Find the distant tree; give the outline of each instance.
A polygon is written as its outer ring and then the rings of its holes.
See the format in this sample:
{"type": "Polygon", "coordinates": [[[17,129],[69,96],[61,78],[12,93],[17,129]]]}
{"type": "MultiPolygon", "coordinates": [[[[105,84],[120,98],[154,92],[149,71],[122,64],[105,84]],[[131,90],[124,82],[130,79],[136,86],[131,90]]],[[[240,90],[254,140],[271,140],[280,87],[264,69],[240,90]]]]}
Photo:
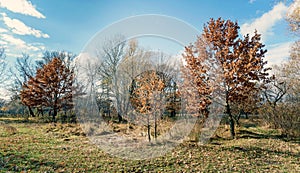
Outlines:
{"type": "Polygon", "coordinates": [[[299,0],[294,0],[292,4],[290,6],[289,12],[287,14],[287,21],[288,21],[290,25],[291,31],[297,33],[295,34],[300,34],[300,5],[299,0]]]}
{"type": "MultiPolygon", "coordinates": [[[[4,48],[0,48],[0,85],[2,85],[6,79],[8,77],[4,76],[7,74],[5,74],[7,65],[6,61],[5,50],[4,48]]],[[[1,99],[0,99],[0,108],[2,108],[3,104],[4,106],[5,100],[1,99]]],[[[2,86],[0,86],[0,87],[4,87],[2,86]]]]}
{"type": "Polygon", "coordinates": [[[267,86],[263,91],[263,96],[264,102],[273,110],[272,115],[268,116],[267,117],[268,121],[270,122],[277,121],[275,117],[271,116],[275,114],[276,114],[277,107],[280,102],[282,102],[284,97],[287,93],[288,88],[287,83],[286,83],[283,81],[279,81],[279,80],[274,78],[267,86]]]}
{"type": "Polygon", "coordinates": [[[72,108],[73,102],[73,98],[76,92],[76,88],[74,85],[74,70],[67,67],[64,62],[59,58],[54,57],[48,64],[44,64],[42,68],[38,68],[35,77],[30,77],[28,82],[24,83],[20,94],[21,96],[21,100],[25,105],[35,107],[47,107],[51,108],[52,112],[52,121],[55,122],[57,114],[61,109],[65,107],[72,108]]]}
{"type": "Polygon", "coordinates": [[[165,110],[168,114],[170,118],[171,116],[173,119],[176,115],[181,109],[181,97],[180,93],[178,89],[178,85],[175,79],[172,78],[173,76],[170,76],[171,78],[167,78],[166,81],[165,79],[166,85],[163,92],[166,100],[165,105],[165,110]]]}
{"type": "Polygon", "coordinates": [[[42,66],[51,62],[53,58],[57,58],[64,62],[64,65],[68,68],[75,68],[74,65],[74,60],[76,56],[70,52],[64,51],[44,51],[42,58],[35,61],[36,65],[36,68],[40,68],[44,67],[42,66]]]}
{"type": "Polygon", "coordinates": [[[289,95],[294,98],[296,99],[296,97],[299,103],[300,101],[300,40],[296,42],[295,42],[291,49],[290,59],[289,59],[287,63],[282,66],[282,74],[288,83],[290,87],[289,91],[289,95]]]}
{"type": "Polygon", "coordinates": [[[0,47],[0,82],[1,84],[5,81],[7,77],[5,76],[6,74],[7,65],[6,60],[5,49],[0,47]]]}
{"type": "Polygon", "coordinates": [[[232,105],[237,102],[241,103],[249,97],[249,92],[255,90],[260,90],[264,84],[270,82],[267,71],[270,69],[265,67],[267,62],[263,59],[266,52],[263,48],[265,46],[260,42],[261,36],[255,31],[253,38],[247,35],[242,38],[239,38],[239,25],[229,20],[225,21],[220,18],[216,20],[212,19],[204,27],[204,31],[195,44],[186,48],[184,57],[187,63],[187,67],[192,73],[191,77],[195,84],[200,98],[200,110],[205,110],[207,106],[211,101],[208,96],[216,89],[224,92],[225,112],[229,118],[231,138],[235,137],[234,121],[232,105]],[[213,80],[209,77],[214,73],[206,70],[219,69],[219,73],[221,81],[217,83],[212,84],[213,80]],[[207,68],[205,61],[211,62],[211,66],[207,68]]]}
{"type": "MultiPolygon", "coordinates": [[[[283,134],[286,135],[299,136],[300,134],[299,126],[300,122],[299,112],[300,110],[300,72],[300,42],[298,39],[291,47],[289,59],[285,63],[278,65],[274,67],[276,77],[267,87],[264,91],[264,98],[266,102],[261,108],[260,112],[269,124],[275,128],[281,129],[283,134]]],[[[290,25],[291,32],[298,36],[300,32],[300,7],[299,1],[295,0],[291,5],[286,18],[290,25]]]]}
{"type": "MultiPolygon", "coordinates": [[[[22,54],[22,57],[18,57],[16,60],[16,62],[14,68],[11,68],[10,71],[13,77],[13,82],[10,88],[10,90],[12,93],[11,100],[14,102],[18,102],[17,104],[20,102],[20,92],[22,89],[23,83],[26,83],[29,79],[30,77],[34,76],[35,72],[35,67],[33,62],[29,55],[25,54],[22,54]]],[[[36,116],[35,115],[34,112],[30,106],[27,106],[29,112],[32,117],[36,116]]]]}
{"type": "Polygon", "coordinates": [[[154,69],[158,72],[159,72],[159,76],[164,82],[165,87],[162,91],[162,95],[163,95],[165,99],[164,108],[165,108],[164,115],[166,112],[168,116],[174,118],[181,108],[181,101],[178,83],[180,83],[179,78],[181,77],[179,76],[180,72],[178,67],[178,61],[174,61],[175,57],[173,57],[167,54],[157,51],[159,52],[153,52],[151,56],[151,60],[150,65],[154,65],[154,69]]]}
{"type": "Polygon", "coordinates": [[[0,108],[1,110],[4,106],[6,102],[4,99],[0,98],[0,108]]]}
{"type": "Polygon", "coordinates": [[[300,74],[299,72],[300,68],[300,62],[299,64],[300,58],[300,42],[299,38],[300,34],[300,1],[298,0],[294,0],[292,4],[291,3],[289,11],[287,14],[287,18],[286,18],[290,25],[291,31],[291,32],[296,34],[297,37],[298,35],[298,40],[294,42],[294,43],[291,47],[290,53],[290,57],[287,63],[282,65],[277,71],[282,72],[279,76],[283,77],[285,81],[286,81],[290,88],[288,93],[290,98],[296,98],[300,99],[300,94],[299,96],[300,88],[300,80],[299,82],[300,74]]]}
{"type": "Polygon", "coordinates": [[[281,66],[279,70],[280,71],[282,72],[281,76],[285,76],[284,77],[289,85],[290,86],[290,90],[289,95],[293,94],[290,92],[293,92],[294,96],[293,95],[294,99],[297,94],[298,99],[300,99],[300,94],[299,96],[300,88],[300,80],[299,82],[300,74],[299,72],[300,68],[300,62],[299,64],[300,58],[300,42],[299,38],[300,34],[300,1],[298,0],[294,0],[292,4],[291,3],[289,11],[287,14],[287,20],[290,24],[292,33],[295,33],[297,37],[298,35],[298,40],[294,42],[295,43],[291,46],[290,57],[287,63],[281,66]]]}
{"type": "Polygon", "coordinates": [[[105,45],[98,53],[98,58],[102,60],[98,70],[100,78],[98,79],[99,83],[98,102],[101,107],[101,111],[112,116],[113,116],[112,112],[116,113],[118,118],[119,122],[126,121],[131,113],[132,110],[130,106],[129,95],[131,94],[128,92],[132,81],[135,77],[149,67],[149,60],[151,53],[145,50],[139,46],[137,41],[133,39],[125,43],[123,37],[118,35],[108,40],[107,40],[105,45]]]}
{"type": "Polygon", "coordinates": [[[268,124],[275,128],[280,129],[284,135],[295,136],[299,136],[300,134],[299,126],[300,122],[299,112],[300,110],[300,75],[300,55],[299,46],[300,42],[298,40],[292,47],[290,57],[286,62],[280,65],[275,66],[274,70],[276,78],[270,83],[264,91],[264,98],[266,102],[262,107],[260,111],[263,116],[268,124]]]}
{"type": "Polygon", "coordinates": [[[100,48],[97,56],[104,61],[100,64],[99,71],[100,77],[100,81],[105,81],[105,87],[109,90],[106,90],[107,94],[111,98],[114,98],[116,102],[116,107],[119,123],[123,120],[121,113],[121,105],[122,107],[119,85],[119,80],[117,74],[118,66],[120,63],[125,54],[125,48],[126,42],[124,42],[124,40],[123,36],[115,36],[115,37],[111,39],[106,41],[106,43],[104,47],[100,48]]]}
{"type": "Polygon", "coordinates": [[[142,114],[146,116],[148,136],[148,140],[151,141],[151,123],[150,121],[153,117],[154,121],[154,136],[156,139],[157,135],[157,127],[159,116],[162,112],[164,106],[163,92],[162,92],[165,87],[165,82],[162,78],[162,74],[154,70],[150,70],[152,71],[147,71],[141,74],[134,79],[132,86],[135,88],[131,88],[131,94],[130,96],[131,102],[137,111],[142,114]]]}
{"type": "Polygon", "coordinates": [[[243,100],[243,102],[235,102],[232,106],[233,114],[235,115],[234,118],[237,125],[239,125],[239,121],[242,115],[244,115],[247,120],[249,116],[249,114],[257,113],[257,111],[259,107],[261,102],[262,102],[261,91],[255,90],[249,91],[248,96],[248,97],[243,100]]]}
{"type": "MultiPolygon", "coordinates": [[[[293,43],[291,47],[289,59],[285,62],[279,65],[274,66],[274,70],[276,78],[270,83],[264,91],[264,98],[266,103],[261,107],[260,112],[266,120],[266,122],[274,128],[280,129],[283,135],[292,136],[300,136],[300,128],[299,130],[300,120],[299,114],[300,108],[300,72],[300,41],[299,39],[293,43]]],[[[300,33],[300,4],[298,0],[294,0],[290,7],[286,18],[290,25],[290,31],[298,37],[300,33]]]]}
{"type": "Polygon", "coordinates": [[[299,130],[300,119],[299,115],[300,107],[299,100],[290,95],[291,89],[289,85],[286,81],[279,81],[283,79],[274,79],[268,86],[264,91],[264,98],[266,102],[260,107],[259,112],[266,121],[266,124],[270,125],[272,128],[279,129],[283,135],[289,136],[293,136],[295,137],[300,135],[300,128],[299,130]]]}

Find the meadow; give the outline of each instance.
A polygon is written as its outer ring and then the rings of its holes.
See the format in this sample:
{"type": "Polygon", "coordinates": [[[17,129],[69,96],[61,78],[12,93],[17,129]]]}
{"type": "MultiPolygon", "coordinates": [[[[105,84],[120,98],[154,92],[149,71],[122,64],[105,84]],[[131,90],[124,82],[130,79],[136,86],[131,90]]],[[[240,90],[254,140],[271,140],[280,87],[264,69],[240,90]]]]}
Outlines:
{"type": "Polygon", "coordinates": [[[242,120],[241,125],[237,130],[237,135],[236,139],[230,140],[227,125],[221,125],[214,136],[207,144],[201,145],[195,142],[188,140],[179,145],[170,152],[163,156],[146,160],[128,160],[119,158],[106,153],[90,142],[77,124],[44,123],[38,123],[34,120],[30,120],[26,122],[22,119],[16,118],[0,118],[0,172],[300,172],[300,139],[291,139],[281,136],[278,130],[271,129],[262,124],[257,125],[259,120],[254,118],[247,120],[242,120]]]}

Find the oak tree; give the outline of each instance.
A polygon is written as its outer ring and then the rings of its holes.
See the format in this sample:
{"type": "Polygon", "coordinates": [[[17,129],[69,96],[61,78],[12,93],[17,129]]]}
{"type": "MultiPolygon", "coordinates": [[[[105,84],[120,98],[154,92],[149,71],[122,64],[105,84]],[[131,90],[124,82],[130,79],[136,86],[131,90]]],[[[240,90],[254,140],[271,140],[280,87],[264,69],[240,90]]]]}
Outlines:
{"type": "Polygon", "coordinates": [[[264,49],[264,45],[260,42],[262,36],[255,31],[254,36],[250,37],[248,34],[240,38],[239,35],[239,27],[237,22],[233,22],[229,20],[226,21],[220,18],[216,20],[212,19],[204,26],[203,34],[199,36],[197,42],[193,45],[186,47],[184,59],[187,63],[187,67],[196,86],[200,98],[199,107],[204,111],[214,98],[209,97],[214,90],[221,90],[224,94],[224,102],[225,112],[229,118],[231,138],[235,138],[235,132],[234,128],[235,124],[233,114],[232,105],[237,102],[241,103],[246,100],[249,96],[250,91],[259,90],[269,81],[268,73],[266,73],[270,69],[265,67],[266,63],[268,62],[264,61],[264,56],[267,51],[264,49]],[[211,74],[213,77],[214,71],[209,71],[217,69],[219,70],[217,74],[222,81],[216,82],[210,78],[211,74]],[[207,67],[207,63],[205,61],[211,62],[210,67],[207,67]]]}
{"type": "Polygon", "coordinates": [[[204,48],[203,44],[205,44],[200,38],[196,44],[201,46],[192,45],[185,47],[185,51],[183,55],[184,61],[185,64],[181,68],[183,76],[183,83],[181,88],[185,88],[180,91],[181,96],[185,103],[187,112],[195,116],[205,118],[208,116],[208,108],[211,103],[210,96],[212,92],[212,88],[209,83],[209,77],[207,73],[210,66],[205,61],[209,59],[208,52],[204,48]]]}
{"type": "Polygon", "coordinates": [[[144,115],[145,115],[146,119],[148,135],[148,140],[151,141],[151,133],[150,135],[151,128],[151,124],[150,119],[154,118],[154,136],[156,139],[157,135],[157,125],[159,117],[159,114],[162,114],[163,106],[165,106],[163,102],[164,102],[163,94],[162,92],[165,87],[165,81],[161,78],[162,74],[154,70],[148,70],[150,71],[146,71],[135,78],[132,84],[132,88],[130,90],[131,95],[130,96],[130,100],[136,111],[144,115]]]}
{"type": "Polygon", "coordinates": [[[55,122],[55,118],[60,110],[64,107],[72,108],[73,102],[72,101],[76,89],[74,85],[74,69],[67,68],[65,64],[61,59],[57,58],[53,58],[48,64],[44,64],[41,68],[37,69],[36,75],[33,77],[31,76],[27,82],[23,84],[23,87],[20,93],[21,97],[21,100],[25,105],[33,107],[46,107],[51,108],[52,112],[52,121],[55,122]]]}

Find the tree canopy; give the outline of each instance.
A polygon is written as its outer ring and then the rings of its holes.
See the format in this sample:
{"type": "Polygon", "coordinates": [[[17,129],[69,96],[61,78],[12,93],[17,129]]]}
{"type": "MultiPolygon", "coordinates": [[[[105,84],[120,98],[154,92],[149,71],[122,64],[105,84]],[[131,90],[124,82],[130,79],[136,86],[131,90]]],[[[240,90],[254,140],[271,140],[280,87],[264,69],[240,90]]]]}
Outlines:
{"type": "Polygon", "coordinates": [[[266,72],[271,69],[265,67],[266,63],[268,62],[264,61],[264,56],[267,51],[264,49],[264,45],[261,42],[261,36],[255,31],[253,36],[251,37],[247,35],[242,38],[239,37],[239,26],[237,22],[233,22],[229,20],[226,21],[220,18],[216,19],[218,20],[212,19],[204,26],[204,31],[202,35],[198,37],[196,43],[186,48],[184,56],[186,67],[191,73],[197,93],[202,100],[200,100],[200,106],[201,110],[206,109],[213,99],[211,98],[213,90],[219,90],[223,92],[224,98],[225,113],[229,116],[229,120],[231,129],[231,136],[235,137],[234,126],[234,119],[232,113],[232,105],[237,102],[241,103],[246,100],[249,96],[250,91],[259,90],[263,87],[264,83],[269,82],[269,74],[266,72]]]}
{"type": "Polygon", "coordinates": [[[24,83],[20,94],[21,96],[21,100],[25,105],[35,107],[44,107],[51,108],[52,112],[53,121],[55,121],[55,118],[59,110],[63,108],[70,108],[74,105],[72,101],[75,91],[76,93],[76,88],[74,85],[74,69],[67,68],[64,62],[60,58],[54,57],[48,64],[44,64],[41,68],[37,69],[36,75],[29,78],[28,82],[24,83]]]}

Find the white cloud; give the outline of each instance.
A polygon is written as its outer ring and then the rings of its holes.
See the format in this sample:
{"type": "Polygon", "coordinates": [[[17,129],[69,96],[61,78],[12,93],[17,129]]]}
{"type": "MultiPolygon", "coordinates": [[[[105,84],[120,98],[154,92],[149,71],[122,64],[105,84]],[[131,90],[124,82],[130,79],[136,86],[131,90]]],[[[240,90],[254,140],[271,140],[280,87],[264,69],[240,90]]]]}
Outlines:
{"type": "Polygon", "coordinates": [[[4,47],[2,46],[7,44],[8,43],[2,40],[0,40],[0,47],[4,47]]]}
{"type": "Polygon", "coordinates": [[[263,42],[265,40],[267,36],[269,36],[273,34],[272,31],[273,26],[279,21],[283,19],[284,19],[286,13],[288,9],[288,7],[283,3],[281,2],[279,3],[273,7],[273,9],[265,13],[260,17],[255,19],[255,20],[250,23],[246,23],[241,26],[241,31],[242,35],[250,34],[248,35],[252,36],[256,28],[256,30],[258,31],[258,33],[262,34],[262,38],[263,42]]]}
{"type": "Polygon", "coordinates": [[[279,65],[285,61],[287,60],[287,59],[290,55],[290,48],[292,43],[293,45],[293,42],[285,42],[283,43],[277,44],[269,46],[268,52],[266,54],[266,59],[268,62],[268,64],[269,66],[274,65],[279,65]]]}
{"type": "Polygon", "coordinates": [[[9,31],[3,28],[0,28],[0,33],[4,33],[9,31]]]}
{"type": "Polygon", "coordinates": [[[251,4],[255,2],[257,0],[249,0],[249,4],[250,2],[251,4]]]}
{"type": "Polygon", "coordinates": [[[31,1],[27,0],[0,0],[0,7],[5,8],[13,12],[31,16],[38,18],[45,18],[45,16],[38,11],[36,9],[32,4],[31,1]]]}
{"type": "Polygon", "coordinates": [[[8,42],[21,48],[23,47],[21,46],[26,44],[23,40],[16,38],[11,35],[5,34],[3,34],[2,37],[2,39],[8,42]]]}
{"type": "Polygon", "coordinates": [[[5,13],[2,13],[3,19],[4,22],[7,27],[11,29],[12,32],[19,35],[32,35],[38,38],[42,38],[41,37],[45,38],[49,38],[49,36],[48,34],[44,34],[42,31],[38,30],[35,29],[28,26],[21,21],[17,19],[12,19],[8,17],[5,13]]]}
{"type": "Polygon", "coordinates": [[[16,38],[11,35],[7,34],[2,34],[2,37],[0,41],[7,42],[7,44],[9,44],[11,49],[13,49],[17,51],[18,50],[26,53],[32,51],[36,51],[43,50],[44,48],[43,46],[39,45],[28,44],[24,41],[22,39],[16,38]]]}

